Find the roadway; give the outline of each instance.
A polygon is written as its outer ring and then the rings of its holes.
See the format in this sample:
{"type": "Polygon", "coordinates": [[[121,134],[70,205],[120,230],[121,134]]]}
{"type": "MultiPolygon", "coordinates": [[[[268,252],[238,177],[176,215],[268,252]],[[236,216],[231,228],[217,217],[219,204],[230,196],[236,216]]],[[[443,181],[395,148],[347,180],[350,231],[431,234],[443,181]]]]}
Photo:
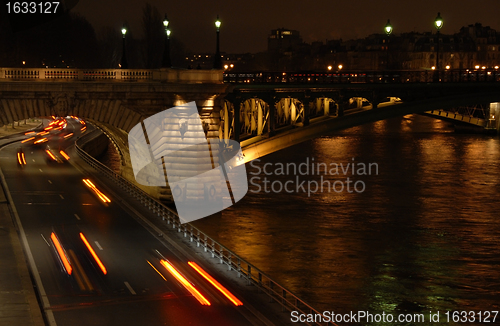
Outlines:
{"type": "MultiPolygon", "coordinates": [[[[0,151],[0,164],[31,253],[33,257],[32,271],[38,272],[40,282],[38,286],[50,325],[91,325],[95,326],[122,325],[258,325],[245,305],[237,307],[218,291],[187,264],[189,259],[172,247],[165,245],[139,223],[134,216],[121,206],[116,199],[106,193],[112,202],[105,203],[85,185],[82,179],[88,178],[105,193],[99,181],[62,159],[60,164],[50,158],[45,151],[47,145],[56,153],[61,149],[73,154],[69,147],[80,132],[81,123],[69,118],[67,128],[56,133],[50,131],[47,142],[35,145],[17,142],[3,147],[0,151]],[[160,261],[165,258],[210,302],[209,306],[201,304],[167,269],[160,261]],[[68,274],[51,238],[52,231],[57,235],[71,263],[72,273],[68,274]],[[105,275],[80,237],[80,232],[84,234],[93,249],[106,268],[105,275]],[[15,159],[21,145],[24,149],[26,165],[22,166],[15,159]],[[72,132],[76,135],[67,139],[63,137],[72,132]]],[[[214,276],[218,281],[231,290],[220,277],[214,276]]],[[[72,156],[69,161],[78,159],[72,156]]],[[[196,262],[202,266],[204,262],[196,262]]]]}

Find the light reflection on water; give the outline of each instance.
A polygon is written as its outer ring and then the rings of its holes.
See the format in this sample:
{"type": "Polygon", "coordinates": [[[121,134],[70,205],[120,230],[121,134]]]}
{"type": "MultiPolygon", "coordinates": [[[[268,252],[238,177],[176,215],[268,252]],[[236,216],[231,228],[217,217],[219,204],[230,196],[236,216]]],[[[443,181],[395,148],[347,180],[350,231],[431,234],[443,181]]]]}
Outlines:
{"type": "MultiPolygon", "coordinates": [[[[356,162],[379,163],[379,175],[349,177],[365,181],[366,189],[364,193],[316,193],[308,197],[306,193],[248,193],[245,198],[219,216],[201,220],[195,223],[216,239],[248,260],[318,309],[346,313],[350,311],[366,310],[372,313],[409,313],[452,310],[499,310],[500,294],[500,142],[498,138],[482,135],[456,134],[450,125],[430,118],[412,115],[378,122],[350,129],[330,137],[319,138],[262,158],[257,165],[261,167],[268,162],[305,162],[307,156],[318,162],[349,163],[354,157],[356,162]]],[[[295,176],[266,176],[271,180],[294,180],[295,176]]],[[[344,176],[326,176],[329,181],[345,180],[344,176]]],[[[257,170],[248,163],[249,178],[257,170]]],[[[320,180],[317,174],[309,179],[320,180]]]]}

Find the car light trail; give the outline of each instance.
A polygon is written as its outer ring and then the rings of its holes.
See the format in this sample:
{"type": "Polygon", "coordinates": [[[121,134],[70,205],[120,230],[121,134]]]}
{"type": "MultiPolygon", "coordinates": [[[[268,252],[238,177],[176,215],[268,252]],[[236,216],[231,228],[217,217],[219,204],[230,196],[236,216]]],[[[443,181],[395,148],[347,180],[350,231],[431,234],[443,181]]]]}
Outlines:
{"type": "Polygon", "coordinates": [[[168,280],[163,276],[164,275],[160,273],[152,264],[152,263],[147,260],[148,264],[162,277],[166,282],[168,280]]]}
{"type": "Polygon", "coordinates": [[[50,150],[46,150],[46,153],[55,161],[57,161],[56,157],[54,156],[50,150]]]}
{"type": "Polygon", "coordinates": [[[24,152],[18,152],[17,155],[18,161],[20,165],[26,165],[25,155],[24,152]]]}
{"type": "Polygon", "coordinates": [[[162,265],[164,265],[167,270],[189,291],[202,305],[211,305],[209,301],[199,293],[197,289],[184,277],[167,261],[165,260],[161,260],[162,265]]]}
{"type": "Polygon", "coordinates": [[[103,265],[101,261],[83,234],[84,233],[80,233],[80,237],[88,249],[99,266],[102,271],[106,276],[107,272],[107,271],[104,265],[103,265]]]}
{"type": "Polygon", "coordinates": [[[63,150],[60,150],[60,154],[67,160],[71,159],[70,158],[63,150]]]}
{"type": "Polygon", "coordinates": [[[54,128],[53,126],[49,126],[43,129],[46,131],[50,130],[54,128]]]}
{"type": "Polygon", "coordinates": [[[223,286],[211,276],[197,264],[191,261],[187,263],[194,269],[209,282],[216,288],[225,296],[236,306],[239,306],[244,304],[238,299],[230,292],[223,286]]]}
{"type": "Polygon", "coordinates": [[[34,131],[29,131],[31,132],[26,132],[25,135],[33,134],[36,132],[34,131]]]}
{"type": "Polygon", "coordinates": [[[35,139],[35,137],[31,137],[29,138],[24,140],[20,143],[25,143],[31,140],[35,139]]]}
{"type": "Polygon", "coordinates": [[[46,142],[49,140],[47,138],[43,138],[41,139],[40,139],[34,142],[34,144],[38,144],[41,143],[46,142]]]}
{"type": "Polygon", "coordinates": [[[112,201],[100,191],[99,191],[93,183],[88,179],[83,179],[83,182],[98,195],[101,200],[105,203],[109,203],[112,201]]]}
{"type": "Polygon", "coordinates": [[[69,276],[72,272],[72,268],[70,263],[57,237],[53,231],[51,234],[51,238],[57,251],[60,258],[63,263],[65,269],[69,276]]]}
{"type": "Polygon", "coordinates": [[[65,135],[64,138],[67,139],[73,136],[73,133],[72,133],[65,135]]]}
{"type": "Polygon", "coordinates": [[[41,136],[49,134],[49,132],[47,131],[43,131],[45,132],[41,132],[37,134],[37,135],[41,136]]]}
{"type": "Polygon", "coordinates": [[[86,131],[86,126],[85,126],[81,128],[81,131],[82,133],[86,131]]]}

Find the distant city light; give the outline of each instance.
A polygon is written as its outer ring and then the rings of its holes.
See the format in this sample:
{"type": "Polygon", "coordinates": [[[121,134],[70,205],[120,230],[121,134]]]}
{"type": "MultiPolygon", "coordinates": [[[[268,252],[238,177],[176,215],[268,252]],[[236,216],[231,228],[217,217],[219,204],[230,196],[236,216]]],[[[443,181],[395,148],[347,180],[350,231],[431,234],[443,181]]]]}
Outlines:
{"type": "Polygon", "coordinates": [[[327,68],[329,71],[332,70],[332,66],[330,64],[327,68]]]}
{"type": "Polygon", "coordinates": [[[450,66],[448,65],[447,64],[445,68],[447,69],[450,69],[450,66]]]}
{"type": "Polygon", "coordinates": [[[437,68],[434,66],[432,66],[431,69],[434,70],[437,68]]]}
{"type": "Polygon", "coordinates": [[[343,67],[343,65],[341,64],[340,65],[339,63],[338,68],[340,71],[343,67]]]}
{"type": "Polygon", "coordinates": [[[476,64],[475,69],[479,69],[480,67],[481,66],[477,65],[476,64]]]}

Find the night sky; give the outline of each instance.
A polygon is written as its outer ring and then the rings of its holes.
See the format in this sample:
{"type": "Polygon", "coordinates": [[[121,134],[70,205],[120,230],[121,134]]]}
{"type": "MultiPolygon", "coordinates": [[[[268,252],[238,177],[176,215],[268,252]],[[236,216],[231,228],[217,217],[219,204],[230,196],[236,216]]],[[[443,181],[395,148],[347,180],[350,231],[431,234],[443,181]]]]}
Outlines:
{"type": "MultiPolygon", "coordinates": [[[[232,0],[186,0],[180,1],[148,0],[152,5],[158,8],[161,14],[168,13],[172,31],[192,52],[213,52],[215,47],[215,32],[214,21],[218,13],[222,22],[221,33],[221,51],[232,53],[259,52],[267,49],[267,37],[271,29],[283,27],[298,30],[301,34],[305,42],[340,38],[347,39],[363,37],[373,33],[382,33],[385,24],[390,18],[395,33],[415,31],[420,32],[435,30],[433,22],[439,10],[444,20],[443,33],[455,33],[463,26],[478,22],[500,31],[500,0],[417,0],[413,1],[399,0],[353,0],[345,1],[323,0],[254,0],[250,1],[232,0]]],[[[124,21],[128,22],[132,33],[141,37],[141,24],[142,8],[146,0],[80,0],[74,10],[83,14],[94,26],[97,34],[102,26],[109,25],[119,29],[124,21]]]]}

